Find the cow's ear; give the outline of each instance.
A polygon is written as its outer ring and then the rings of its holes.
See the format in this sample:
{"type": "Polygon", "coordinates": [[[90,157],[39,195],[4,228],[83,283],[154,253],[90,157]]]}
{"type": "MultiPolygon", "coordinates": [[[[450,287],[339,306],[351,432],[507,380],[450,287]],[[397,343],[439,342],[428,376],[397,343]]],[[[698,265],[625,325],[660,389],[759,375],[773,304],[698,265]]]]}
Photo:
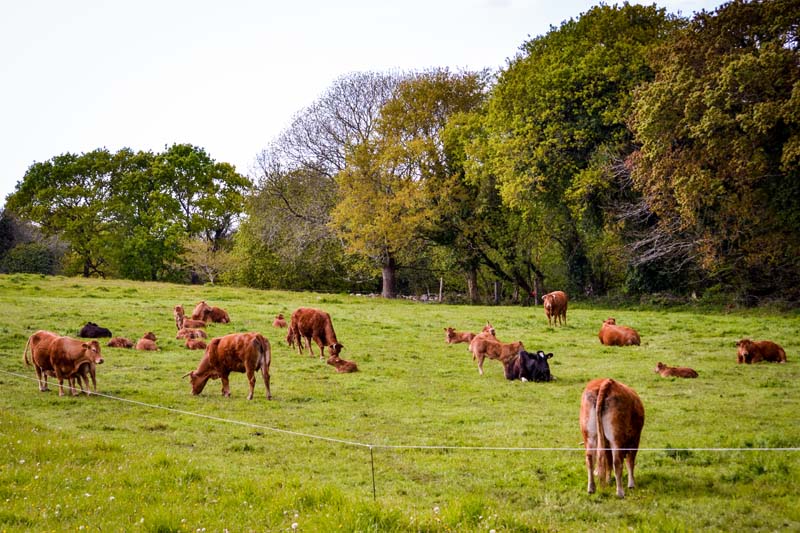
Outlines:
{"type": "Polygon", "coordinates": [[[555,355],[552,353],[547,353],[545,356],[546,359],[549,359],[553,357],[555,355]]]}
{"type": "Polygon", "coordinates": [[[85,349],[90,349],[90,345],[87,343],[82,343],[82,347],[85,349]]]}

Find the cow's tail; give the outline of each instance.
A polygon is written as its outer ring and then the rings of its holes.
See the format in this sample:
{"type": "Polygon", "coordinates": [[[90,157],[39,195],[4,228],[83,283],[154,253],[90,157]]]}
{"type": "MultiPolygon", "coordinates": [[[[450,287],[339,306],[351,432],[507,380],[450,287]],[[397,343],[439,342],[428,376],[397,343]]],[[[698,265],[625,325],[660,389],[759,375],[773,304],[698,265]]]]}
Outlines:
{"type": "Polygon", "coordinates": [[[607,395],[615,382],[611,379],[607,379],[601,383],[596,400],[595,411],[597,440],[596,445],[596,464],[597,474],[602,483],[606,478],[606,473],[609,467],[607,460],[607,453],[605,448],[610,447],[610,443],[606,442],[603,425],[602,418],[607,395]]]}
{"type": "Polygon", "coordinates": [[[271,361],[271,348],[268,340],[262,334],[258,334],[253,338],[253,343],[258,355],[255,369],[259,370],[263,367],[269,368],[271,361]]]}
{"type": "Polygon", "coordinates": [[[28,351],[31,344],[31,342],[32,336],[30,336],[27,341],[24,350],[23,356],[24,362],[27,366],[31,366],[31,363],[28,358],[28,351]]]}

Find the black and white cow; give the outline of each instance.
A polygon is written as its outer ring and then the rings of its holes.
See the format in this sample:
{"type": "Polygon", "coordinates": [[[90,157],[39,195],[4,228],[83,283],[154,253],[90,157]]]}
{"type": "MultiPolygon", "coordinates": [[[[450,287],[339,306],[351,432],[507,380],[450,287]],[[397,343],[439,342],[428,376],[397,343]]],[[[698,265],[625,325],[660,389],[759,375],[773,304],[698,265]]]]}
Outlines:
{"type": "Polygon", "coordinates": [[[551,381],[553,378],[550,371],[548,360],[553,357],[553,353],[549,353],[545,354],[541,349],[532,354],[521,349],[517,357],[508,362],[504,367],[505,377],[509,380],[536,381],[534,382],[551,381]]]}

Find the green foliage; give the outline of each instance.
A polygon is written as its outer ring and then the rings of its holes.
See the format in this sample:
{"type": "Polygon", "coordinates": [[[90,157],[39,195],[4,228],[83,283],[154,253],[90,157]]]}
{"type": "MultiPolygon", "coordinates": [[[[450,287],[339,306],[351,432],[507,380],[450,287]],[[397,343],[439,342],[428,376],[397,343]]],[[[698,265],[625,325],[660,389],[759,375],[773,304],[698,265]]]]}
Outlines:
{"type": "Polygon", "coordinates": [[[8,273],[30,273],[55,274],[59,272],[60,268],[60,257],[55,254],[53,250],[44,243],[38,242],[31,242],[17,245],[6,253],[0,262],[0,271],[8,273]]]}

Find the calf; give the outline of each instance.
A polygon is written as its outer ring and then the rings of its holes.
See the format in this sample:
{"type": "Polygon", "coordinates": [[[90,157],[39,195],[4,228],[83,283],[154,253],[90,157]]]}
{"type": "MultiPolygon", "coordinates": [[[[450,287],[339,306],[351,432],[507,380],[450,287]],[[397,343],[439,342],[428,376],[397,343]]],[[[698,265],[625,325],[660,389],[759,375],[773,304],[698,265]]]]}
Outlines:
{"type": "Polygon", "coordinates": [[[546,294],[542,297],[544,310],[548,321],[548,325],[552,325],[557,324],[566,325],[566,317],[568,302],[568,296],[562,291],[554,291],[546,294]]]}
{"type": "Polygon", "coordinates": [[[132,348],[135,344],[130,340],[123,337],[115,337],[108,341],[107,345],[108,347],[123,348],[132,348]]]}
{"type": "Polygon", "coordinates": [[[149,351],[158,351],[159,349],[156,343],[156,337],[154,333],[148,332],[141,338],[137,342],[135,348],[136,350],[149,351]]]}
{"type": "Polygon", "coordinates": [[[224,309],[217,307],[213,307],[209,305],[204,301],[202,301],[197,304],[192,313],[191,320],[197,320],[206,322],[227,323],[231,322],[228,314],[224,309]]]}
{"type": "Polygon", "coordinates": [[[183,307],[180,305],[176,305],[174,308],[174,315],[176,326],[178,330],[189,328],[206,328],[206,322],[202,320],[192,319],[186,317],[183,307]]]}
{"type": "Polygon", "coordinates": [[[25,346],[23,355],[25,364],[29,366],[33,365],[37,374],[39,390],[43,392],[49,390],[47,384],[47,379],[48,375],[53,376],[54,372],[50,358],[51,348],[52,342],[60,337],[58,334],[43,330],[39,330],[30,336],[25,346]],[[31,354],[31,360],[28,359],[28,353],[29,349],[31,354]]]}
{"type": "Polygon", "coordinates": [[[600,378],[589,381],[582,394],[580,414],[580,427],[585,447],[585,460],[588,473],[588,494],[595,493],[594,469],[596,460],[598,477],[607,484],[610,479],[609,465],[613,465],[615,476],[617,497],[625,497],[622,485],[622,461],[626,462],[628,477],[628,488],[634,488],[634,467],[645,416],[642,402],[635,391],[622,383],[607,378],[600,378]]]}
{"type": "Polygon", "coordinates": [[[271,349],[268,340],[259,333],[235,333],[215,338],[210,341],[196,370],[187,373],[184,377],[189,376],[192,388],[192,394],[197,395],[201,393],[209,379],[222,378],[222,396],[230,397],[229,376],[231,372],[245,372],[249,383],[249,390],[248,401],[253,398],[255,382],[255,371],[261,370],[266,390],[267,400],[271,399],[269,368],[271,361],[271,349]]]}
{"type": "Polygon", "coordinates": [[[273,322],[273,327],[282,328],[283,328],[287,327],[287,323],[283,315],[284,314],[278,314],[275,318],[273,322]]]}
{"type": "Polygon", "coordinates": [[[640,338],[638,333],[632,328],[625,326],[616,325],[616,321],[613,317],[609,317],[604,322],[598,334],[600,342],[605,345],[621,346],[640,345],[640,338]]]}
{"type": "Polygon", "coordinates": [[[198,339],[187,338],[185,342],[185,347],[191,350],[201,349],[205,349],[207,347],[206,343],[202,340],[198,339]]]}
{"type": "Polygon", "coordinates": [[[348,373],[357,372],[358,368],[355,362],[342,359],[337,356],[339,355],[332,355],[326,360],[327,364],[334,366],[338,373],[348,373]]]}
{"type": "MultiPolygon", "coordinates": [[[[448,327],[444,328],[445,334],[445,342],[449,344],[461,343],[465,342],[470,343],[478,335],[471,332],[457,332],[453,327],[448,327]]],[[[487,321],[486,326],[482,329],[481,333],[488,333],[490,336],[495,337],[495,331],[492,325],[487,321]]]]}
{"type": "Polygon", "coordinates": [[[483,376],[483,363],[485,358],[500,360],[504,365],[516,356],[524,349],[522,342],[518,341],[510,343],[503,343],[488,335],[488,333],[483,333],[476,336],[470,343],[469,348],[473,355],[473,360],[477,359],[479,374],[483,376]]]}
{"type": "Polygon", "coordinates": [[[749,364],[763,361],[785,363],[787,359],[784,349],[779,345],[771,341],[753,341],[749,339],[742,339],[736,342],[737,349],[737,363],[744,363],[749,364]]]}
{"type": "Polygon", "coordinates": [[[63,396],[63,379],[68,379],[74,394],[79,394],[72,384],[72,380],[78,375],[81,366],[88,363],[94,380],[93,365],[102,364],[104,360],[100,354],[100,344],[95,340],[88,343],[68,337],[59,337],[53,341],[50,348],[50,358],[54,374],[59,381],[59,396],[63,396]]]}
{"type": "Polygon", "coordinates": [[[312,338],[320,349],[320,360],[324,359],[324,348],[328,347],[331,355],[338,355],[344,346],[338,342],[329,313],[318,309],[300,307],[291,314],[290,332],[287,336],[287,341],[290,345],[296,340],[298,351],[302,355],[304,338],[312,357],[313,353],[311,342],[312,338]]]}
{"type": "Polygon", "coordinates": [[[78,334],[79,337],[88,338],[93,338],[112,337],[112,334],[110,330],[106,328],[98,326],[98,325],[92,322],[87,322],[87,324],[81,328],[78,334]]]}
{"type": "Polygon", "coordinates": [[[504,369],[505,377],[510,380],[519,379],[523,381],[548,382],[553,379],[550,370],[548,360],[553,357],[552,353],[545,354],[541,349],[532,354],[521,349],[517,357],[504,364],[504,369]]]}
{"type": "Polygon", "coordinates": [[[180,329],[176,335],[175,339],[190,339],[207,338],[207,333],[201,329],[186,328],[180,329]]]}
{"type": "Polygon", "coordinates": [[[694,370],[687,367],[673,367],[666,365],[659,361],[654,371],[664,377],[698,378],[698,373],[694,370]]]}

